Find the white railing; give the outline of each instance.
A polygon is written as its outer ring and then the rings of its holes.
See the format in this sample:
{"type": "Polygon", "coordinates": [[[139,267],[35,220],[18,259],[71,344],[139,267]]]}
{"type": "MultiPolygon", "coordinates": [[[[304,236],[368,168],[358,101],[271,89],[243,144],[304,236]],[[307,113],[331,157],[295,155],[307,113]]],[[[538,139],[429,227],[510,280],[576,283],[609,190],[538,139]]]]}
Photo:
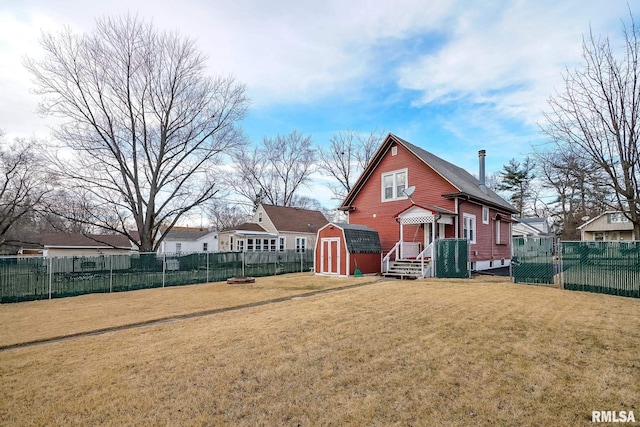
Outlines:
{"type": "Polygon", "coordinates": [[[434,263],[433,255],[434,251],[433,250],[433,241],[419,254],[417,255],[416,260],[421,260],[421,268],[422,274],[421,278],[428,277],[433,277],[433,261],[434,263]],[[425,258],[429,258],[430,260],[426,270],[425,269],[425,258]]]}
{"type": "Polygon", "coordinates": [[[401,243],[402,242],[397,242],[391,250],[383,257],[382,264],[382,272],[385,273],[389,271],[390,257],[391,259],[392,254],[398,253],[398,248],[400,247],[401,243]]]}

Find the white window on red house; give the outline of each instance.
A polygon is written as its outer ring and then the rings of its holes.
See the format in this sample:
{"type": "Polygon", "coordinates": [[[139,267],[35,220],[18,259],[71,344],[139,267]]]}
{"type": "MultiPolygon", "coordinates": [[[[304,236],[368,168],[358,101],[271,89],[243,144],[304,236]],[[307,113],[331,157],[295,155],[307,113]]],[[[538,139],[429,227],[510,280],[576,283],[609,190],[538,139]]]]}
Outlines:
{"type": "Polygon", "coordinates": [[[476,219],[475,215],[465,213],[463,216],[463,238],[468,239],[472,244],[476,244],[476,219]]]}
{"type": "Polygon", "coordinates": [[[495,222],[496,226],[496,244],[502,244],[501,239],[501,221],[499,220],[495,222]]]}
{"type": "Polygon", "coordinates": [[[482,220],[483,224],[489,224],[489,208],[485,206],[483,206],[482,209],[482,220]]]}
{"type": "Polygon", "coordinates": [[[407,169],[400,170],[384,173],[382,175],[382,201],[388,201],[406,199],[407,197],[404,193],[404,191],[407,187],[407,169]]]}

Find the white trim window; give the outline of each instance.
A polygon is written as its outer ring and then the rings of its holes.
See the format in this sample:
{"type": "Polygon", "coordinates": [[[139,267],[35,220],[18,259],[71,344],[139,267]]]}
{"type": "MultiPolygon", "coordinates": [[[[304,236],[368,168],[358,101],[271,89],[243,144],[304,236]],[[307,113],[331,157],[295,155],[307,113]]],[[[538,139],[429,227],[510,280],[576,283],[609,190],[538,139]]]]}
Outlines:
{"type": "Polygon", "coordinates": [[[284,236],[280,236],[278,239],[278,251],[280,252],[284,252],[286,247],[286,239],[284,236]]]}
{"type": "Polygon", "coordinates": [[[495,222],[496,226],[496,233],[495,240],[497,245],[498,245],[502,244],[501,239],[501,222],[502,221],[498,220],[495,222]]]}
{"type": "Polygon", "coordinates": [[[408,168],[404,169],[388,172],[382,174],[382,189],[381,193],[383,202],[387,201],[402,200],[407,198],[403,191],[407,188],[407,182],[408,168]]]}
{"type": "Polygon", "coordinates": [[[476,225],[476,216],[471,214],[463,213],[463,238],[468,239],[472,245],[476,243],[476,236],[477,232],[476,225]]]}
{"type": "Polygon", "coordinates": [[[489,224],[489,209],[487,206],[483,206],[482,209],[482,220],[483,224],[489,224]]]}
{"type": "Polygon", "coordinates": [[[307,242],[307,238],[305,237],[296,237],[296,252],[298,253],[307,251],[306,250],[307,242]]]}

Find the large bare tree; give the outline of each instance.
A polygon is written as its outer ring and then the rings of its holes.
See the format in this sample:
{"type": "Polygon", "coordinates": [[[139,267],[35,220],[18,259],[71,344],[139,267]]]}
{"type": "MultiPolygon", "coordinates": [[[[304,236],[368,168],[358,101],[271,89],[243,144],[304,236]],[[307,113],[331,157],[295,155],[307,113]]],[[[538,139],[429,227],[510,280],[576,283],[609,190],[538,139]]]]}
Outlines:
{"type": "Polygon", "coordinates": [[[607,178],[607,182],[615,195],[615,202],[612,207],[626,212],[634,227],[635,237],[640,236],[640,158],[638,148],[640,133],[640,34],[630,13],[630,25],[623,24],[624,49],[619,53],[606,37],[596,37],[591,31],[583,42],[583,65],[573,70],[567,70],[564,76],[564,88],[549,100],[550,110],[545,116],[546,121],[542,129],[556,144],[568,146],[587,160],[589,165],[600,169],[607,178]]]}
{"type": "Polygon", "coordinates": [[[305,136],[295,130],[288,134],[263,138],[261,145],[248,152],[238,152],[234,158],[234,172],[229,175],[230,184],[238,194],[255,203],[265,202],[269,204],[283,206],[295,206],[299,199],[301,190],[310,183],[310,176],[315,170],[316,153],[312,146],[312,140],[310,136],[305,136]]]}
{"type": "Polygon", "coordinates": [[[365,134],[350,130],[334,133],[329,142],[329,146],[319,149],[319,166],[323,174],[334,179],[338,182],[327,184],[335,199],[342,201],[346,196],[379,147],[385,135],[375,131],[365,134]]]}
{"type": "Polygon", "coordinates": [[[42,95],[41,112],[62,118],[62,123],[54,134],[64,150],[55,160],[59,175],[69,190],[79,189],[88,197],[86,222],[107,232],[117,232],[126,235],[136,243],[141,251],[155,251],[160,243],[159,227],[171,227],[186,214],[214,197],[217,191],[215,168],[222,154],[238,147],[244,140],[237,123],[245,114],[248,102],[244,86],[236,83],[232,77],[210,77],[206,75],[206,59],[196,47],[195,42],[176,33],[163,32],[136,17],[98,18],[93,32],[77,35],[68,29],[56,34],[44,34],[41,40],[45,53],[43,60],[27,59],[24,63],[33,75],[38,93],[42,95]],[[130,228],[137,230],[138,236],[130,232],[130,228]]]}
{"type": "Polygon", "coordinates": [[[37,141],[19,138],[11,143],[7,142],[0,130],[0,247],[9,244],[27,241],[14,232],[17,225],[28,216],[32,216],[41,206],[52,189],[51,182],[46,176],[41,159],[38,155],[37,141]]]}

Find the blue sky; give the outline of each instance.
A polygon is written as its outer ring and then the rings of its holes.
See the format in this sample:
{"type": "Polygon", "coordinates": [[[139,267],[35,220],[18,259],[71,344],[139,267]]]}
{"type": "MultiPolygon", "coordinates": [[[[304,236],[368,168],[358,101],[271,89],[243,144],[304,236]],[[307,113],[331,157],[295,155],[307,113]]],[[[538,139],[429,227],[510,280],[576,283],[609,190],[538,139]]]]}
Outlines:
{"type": "MultiPolygon", "coordinates": [[[[21,65],[21,57],[41,55],[38,40],[41,30],[56,31],[66,24],[79,32],[92,29],[94,17],[131,12],[154,22],[157,27],[176,31],[197,40],[199,48],[208,55],[211,74],[232,75],[246,86],[252,104],[243,127],[252,141],[296,130],[311,135],[317,144],[325,144],[334,133],[347,129],[368,132],[375,129],[395,134],[474,173],[477,171],[477,150],[487,149],[487,173],[497,172],[511,157],[522,158],[544,140],[538,129],[548,97],[561,86],[563,69],[580,64],[582,36],[591,28],[595,34],[609,35],[615,46],[621,46],[621,20],[628,20],[628,9],[640,17],[640,2],[588,0],[540,1],[323,1],[285,0],[277,1],[113,0],[105,3],[74,0],[0,0],[0,127],[9,137],[36,135],[46,138],[49,121],[34,114],[38,99],[30,93],[31,81],[21,65]]],[[[331,208],[321,176],[316,176],[316,183],[309,191],[331,208]]]]}

